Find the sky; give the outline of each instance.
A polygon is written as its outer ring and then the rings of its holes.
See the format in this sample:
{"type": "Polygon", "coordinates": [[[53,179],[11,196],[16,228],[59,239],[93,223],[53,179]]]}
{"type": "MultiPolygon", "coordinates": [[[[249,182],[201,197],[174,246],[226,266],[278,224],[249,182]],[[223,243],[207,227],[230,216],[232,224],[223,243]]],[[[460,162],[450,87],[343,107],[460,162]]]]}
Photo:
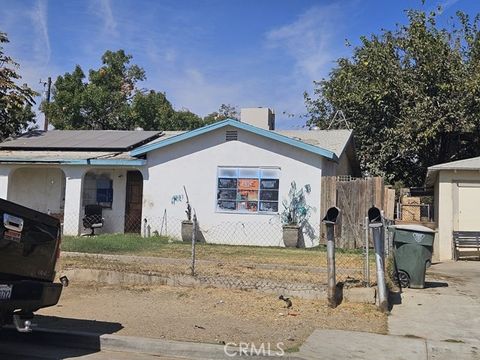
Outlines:
{"type": "MultiPolygon", "coordinates": [[[[353,45],[358,45],[360,36],[380,33],[381,29],[395,30],[396,24],[406,23],[405,9],[434,10],[439,4],[444,8],[438,22],[447,24],[456,11],[461,10],[473,16],[480,11],[480,2],[471,0],[426,0],[424,5],[420,0],[387,1],[383,0],[352,0],[332,1],[316,0],[33,0],[0,0],[0,31],[6,32],[10,41],[3,49],[19,63],[22,81],[41,93],[44,88],[40,80],[45,81],[50,75],[55,82],[56,77],[72,71],[78,63],[85,72],[101,65],[101,55],[107,50],[123,49],[134,57],[132,62],[144,68],[147,78],[139,87],[164,92],[177,110],[187,109],[203,116],[217,110],[222,103],[243,107],[269,107],[275,109],[277,128],[299,128],[305,124],[304,92],[313,92],[313,81],[327,77],[338,58],[351,56],[352,47],[346,47],[346,40],[353,45]]],[[[38,123],[42,127],[44,117],[38,113],[38,123]]]]}

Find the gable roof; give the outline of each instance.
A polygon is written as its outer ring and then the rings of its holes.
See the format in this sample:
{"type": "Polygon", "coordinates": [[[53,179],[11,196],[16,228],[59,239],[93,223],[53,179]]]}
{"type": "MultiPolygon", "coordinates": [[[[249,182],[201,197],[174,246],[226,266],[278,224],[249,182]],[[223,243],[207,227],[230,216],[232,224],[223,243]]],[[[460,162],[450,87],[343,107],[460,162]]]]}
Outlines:
{"type": "Polygon", "coordinates": [[[280,133],[256,127],[255,126],[232,119],[226,119],[212,124],[167,138],[164,140],[155,141],[132,150],[130,153],[133,156],[139,156],[158,149],[183,141],[196,137],[209,132],[229,126],[239,129],[283,143],[326,158],[333,161],[338,162],[338,157],[336,153],[319,146],[313,145],[291,137],[280,134],[280,133]]]}
{"type": "Polygon", "coordinates": [[[332,151],[340,158],[340,157],[346,149],[349,142],[353,136],[353,130],[340,130],[276,130],[275,132],[306,143],[332,151]]]}
{"type": "Polygon", "coordinates": [[[6,141],[0,144],[0,150],[27,150],[40,151],[44,150],[61,151],[128,151],[147,143],[159,137],[162,133],[159,131],[134,131],[112,130],[54,130],[46,132],[37,130],[28,132],[19,136],[14,139],[6,141]]]}
{"type": "Polygon", "coordinates": [[[427,173],[425,182],[426,186],[433,186],[436,180],[439,171],[444,170],[480,170],[480,157],[472,158],[461,160],[440,164],[432,166],[427,169],[427,173]]]}

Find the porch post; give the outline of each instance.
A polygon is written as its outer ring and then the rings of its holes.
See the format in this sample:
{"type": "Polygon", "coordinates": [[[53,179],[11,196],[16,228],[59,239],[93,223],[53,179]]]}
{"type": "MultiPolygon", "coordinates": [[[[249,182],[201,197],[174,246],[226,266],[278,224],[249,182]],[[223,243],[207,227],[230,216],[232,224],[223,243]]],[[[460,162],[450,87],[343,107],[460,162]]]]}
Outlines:
{"type": "Polygon", "coordinates": [[[64,218],[63,234],[77,236],[80,234],[80,222],[82,215],[81,208],[83,188],[83,182],[84,168],[64,168],[63,170],[66,178],[65,195],[64,218]]]}
{"type": "Polygon", "coordinates": [[[0,166],[0,198],[7,200],[8,195],[9,177],[11,170],[11,168],[2,166],[1,168],[0,166]]]}

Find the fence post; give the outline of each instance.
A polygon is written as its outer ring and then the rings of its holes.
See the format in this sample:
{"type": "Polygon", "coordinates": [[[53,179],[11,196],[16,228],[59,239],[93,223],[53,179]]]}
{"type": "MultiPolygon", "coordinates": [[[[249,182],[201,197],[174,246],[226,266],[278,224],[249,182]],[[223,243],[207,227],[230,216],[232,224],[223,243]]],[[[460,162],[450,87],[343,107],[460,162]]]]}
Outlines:
{"type": "Polygon", "coordinates": [[[144,218],[143,223],[143,237],[147,237],[147,226],[148,222],[147,218],[144,218]]]}
{"type": "Polygon", "coordinates": [[[368,216],[364,218],[365,236],[365,256],[366,266],[365,271],[366,283],[367,287],[370,287],[370,275],[369,254],[369,231],[368,220],[368,216]]]}
{"type": "Polygon", "coordinates": [[[381,212],[381,216],[383,227],[383,254],[384,260],[389,254],[388,242],[388,238],[387,229],[388,229],[385,217],[384,211],[382,209],[381,212]]]}
{"type": "Polygon", "coordinates": [[[374,240],[376,264],[377,276],[377,283],[379,302],[379,309],[383,312],[388,312],[388,301],[385,277],[384,256],[384,230],[383,221],[380,210],[375,207],[373,207],[368,210],[369,226],[372,230],[373,240],[374,240]]]}
{"type": "Polygon", "coordinates": [[[197,224],[197,220],[196,213],[194,213],[193,218],[193,225],[192,240],[192,244],[191,263],[191,275],[194,276],[195,276],[195,248],[196,242],[197,224]]]}
{"type": "Polygon", "coordinates": [[[327,213],[322,221],[326,226],[327,248],[327,263],[328,285],[328,303],[330,307],[335,308],[337,304],[336,289],[336,278],[335,255],[335,226],[339,218],[340,213],[339,209],[335,207],[331,207],[327,212],[327,213]]]}

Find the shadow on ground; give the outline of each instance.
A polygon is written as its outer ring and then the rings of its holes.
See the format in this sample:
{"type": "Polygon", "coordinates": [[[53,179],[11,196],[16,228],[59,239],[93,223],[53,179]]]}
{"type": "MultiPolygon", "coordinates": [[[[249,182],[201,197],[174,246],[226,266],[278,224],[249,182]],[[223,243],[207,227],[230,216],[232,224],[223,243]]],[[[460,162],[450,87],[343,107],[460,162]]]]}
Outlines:
{"type": "Polygon", "coordinates": [[[446,282],[434,281],[426,281],[425,284],[425,289],[432,288],[448,287],[450,285],[446,282]]]}
{"type": "Polygon", "coordinates": [[[34,321],[38,326],[39,328],[51,330],[66,330],[71,331],[92,333],[101,335],[104,334],[112,334],[120,331],[124,327],[119,323],[91,320],[86,320],[51,316],[35,315],[34,321]]]}
{"type": "Polygon", "coordinates": [[[26,344],[36,346],[39,350],[58,347],[61,354],[60,358],[65,358],[76,357],[95,353],[101,351],[101,345],[100,336],[107,334],[113,334],[124,328],[120,323],[118,323],[90,320],[86,320],[37,315],[33,320],[36,325],[31,333],[20,333],[12,328],[8,328],[0,330],[0,358],[3,358],[1,354],[14,354],[23,355],[21,349],[26,344]]]}

